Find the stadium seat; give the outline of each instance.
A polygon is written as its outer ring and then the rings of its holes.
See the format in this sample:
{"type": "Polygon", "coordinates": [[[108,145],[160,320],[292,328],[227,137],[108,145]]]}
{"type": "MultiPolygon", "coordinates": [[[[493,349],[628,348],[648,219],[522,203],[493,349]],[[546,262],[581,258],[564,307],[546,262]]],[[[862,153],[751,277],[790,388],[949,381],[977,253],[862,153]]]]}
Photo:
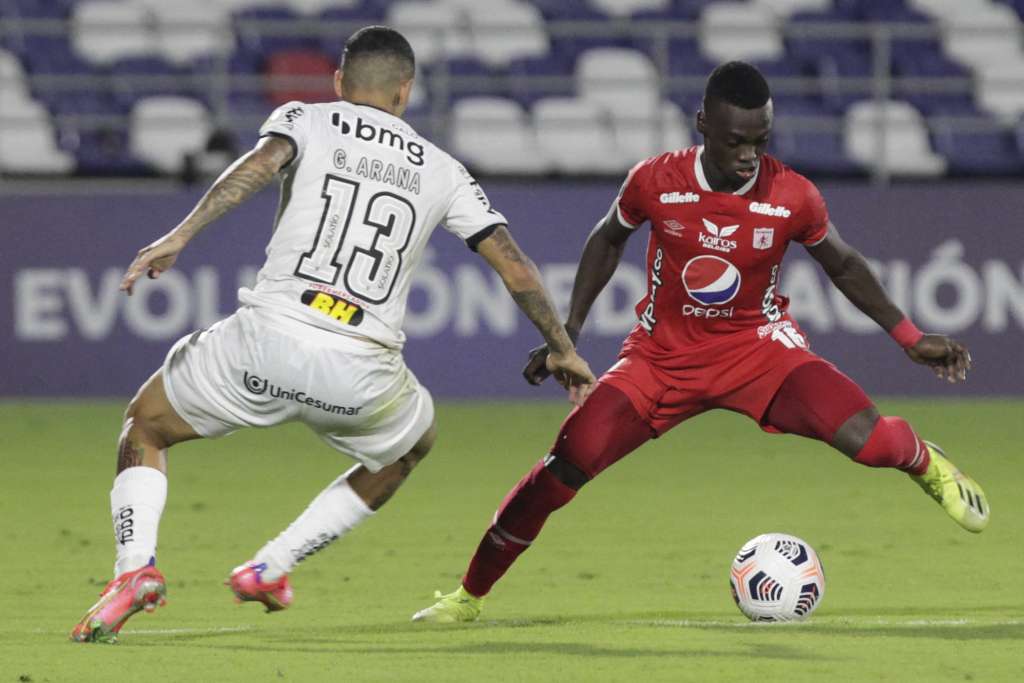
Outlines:
{"type": "Polygon", "coordinates": [[[1018,149],[1012,132],[994,121],[979,116],[966,126],[961,122],[956,126],[940,123],[933,126],[936,151],[947,158],[949,174],[971,176],[1005,174],[1020,174],[1024,169],[1024,161],[1018,149]]]}
{"type": "Polygon", "coordinates": [[[121,58],[154,55],[158,48],[158,39],[151,27],[151,16],[149,8],[141,4],[101,0],[76,4],[72,18],[72,43],[77,53],[90,63],[105,65],[121,58]]]}
{"type": "Polygon", "coordinates": [[[976,75],[976,100],[979,107],[995,115],[1006,124],[1011,124],[1017,120],[1024,111],[1024,60],[1020,61],[1012,61],[988,67],[976,75]]]}
{"type": "Polygon", "coordinates": [[[266,74],[268,78],[268,97],[275,106],[294,100],[306,102],[323,102],[337,99],[333,89],[333,75],[336,69],[336,62],[320,51],[300,50],[290,50],[270,54],[266,64],[266,74]]]}
{"type": "Polygon", "coordinates": [[[386,23],[402,33],[409,41],[415,52],[418,62],[428,64],[442,58],[471,55],[471,40],[461,8],[434,0],[430,2],[397,2],[389,8],[386,19],[386,23]]]}
{"type": "Polygon", "coordinates": [[[284,4],[297,13],[309,16],[321,13],[328,10],[338,9],[347,11],[359,9],[362,4],[362,0],[284,0],[284,4]]]}
{"type": "Polygon", "coordinates": [[[234,13],[234,25],[237,38],[241,47],[248,51],[265,55],[290,50],[315,49],[319,41],[306,31],[300,30],[298,24],[303,18],[286,6],[257,6],[243,9],[234,13]]]}
{"type": "Polygon", "coordinates": [[[140,100],[131,111],[130,138],[130,150],[135,157],[145,162],[159,172],[169,174],[179,173],[183,170],[185,155],[203,150],[212,130],[207,112],[201,103],[193,99],[169,96],[158,96],[140,100]]]}
{"type": "Polygon", "coordinates": [[[640,11],[662,11],[670,8],[672,4],[671,0],[587,0],[587,4],[606,15],[614,17],[626,17],[640,11]]]}
{"type": "Polygon", "coordinates": [[[539,149],[536,136],[525,113],[518,103],[504,98],[492,97],[474,97],[459,100],[453,105],[451,142],[455,156],[476,170],[487,173],[535,174],[548,170],[550,165],[539,149]]]}
{"type": "Polygon", "coordinates": [[[854,103],[847,109],[844,122],[846,151],[850,158],[868,168],[883,164],[893,175],[933,176],[942,174],[946,167],[946,161],[931,150],[927,128],[919,112],[906,102],[894,100],[887,100],[880,103],[873,100],[865,100],[854,103]]]}
{"type": "Polygon", "coordinates": [[[153,5],[152,10],[156,20],[159,54],[168,61],[180,65],[187,64],[201,57],[213,55],[223,56],[233,53],[235,40],[226,12],[222,6],[207,0],[176,0],[172,3],[159,2],[153,5]]]}
{"type": "Polygon", "coordinates": [[[750,60],[765,59],[771,60],[781,58],[785,52],[781,34],[774,12],[766,6],[733,2],[717,2],[708,5],[700,15],[700,40],[701,52],[710,60],[720,62],[736,59],[750,60]]]}
{"type": "Polygon", "coordinates": [[[616,154],[620,163],[620,170],[627,170],[643,159],[668,151],[687,148],[692,145],[692,138],[686,118],[678,106],[671,102],[661,102],[656,110],[641,117],[613,117],[612,124],[616,154]]]}
{"type": "Polygon", "coordinates": [[[507,1],[482,3],[476,1],[465,7],[465,15],[469,21],[473,54],[487,64],[506,67],[512,59],[541,56],[551,51],[542,15],[538,9],[524,2],[507,1]]]}
{"type": "Polygon", "coordinates": [[[43,105],[30,99],[4,92],[4,97],[0,99],[0,116],[5,122],[0,128],[0,172],[20,174],[66,174],[74,168],[75,162],[72,156],[58,149],[56,142],[56,135],[48,113],[43,105]]]}
{"type": "Polygon", "coordinates": [[[537,101],[533,107],[533,118],[539,144],[543,155],[557,171],[571,173],[607,173],[620,170],[623,164],[614,152],[612,129],[607,115],[603,114],[601,107],[593,102],[571,98],[546,98],[537,101]]]}
{"type": "Polygon", "coordinates": [[[188,94],[191,89],[191,85],[187,72],[156,57],[136,57],[117,60],[110,68],[110,88],[116,102],[126,111],[130,110],[136,101],[145,97],[164,94],[173,95],[188,94]]]}
{"type": "Polygon", "coordinates": [[[577,61],[575,72],[577,92],[582,99],[594,102],[610,111],[614,116],[626,116],[633,115],[646,116],[655,110],[660,100],[658,72],[647,56],[635,50],[620,48],[597,48],[584,52],[577,61]]]}
{"type": "Polygon", "coordinates": [[[0,100],[11,98],[29,99],[29,88],[21,62],[13,53],[0,49],[0,100]]]}
{"type": "Polygon", "coordinates": [[[750,0],[752,4],[763,6],[770,10],[780,19],[784,19],[797,12],[822,12],[830,10],[833,5],[832,0],[750,0]]]}

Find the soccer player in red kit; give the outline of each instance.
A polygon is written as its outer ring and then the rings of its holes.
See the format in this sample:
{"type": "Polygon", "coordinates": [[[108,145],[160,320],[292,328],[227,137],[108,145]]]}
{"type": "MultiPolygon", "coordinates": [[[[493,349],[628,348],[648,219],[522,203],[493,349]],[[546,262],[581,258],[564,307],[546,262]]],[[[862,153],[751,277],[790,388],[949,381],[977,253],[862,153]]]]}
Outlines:
{"type": "MultiPolygon", "coordinates": [[[[696,123],[705,145],[658,155],[634,166],[610,210],[589,236],[576,275],[566,329],[577,337],[590,307],[617,267],[626,240],[646,221],[650,224],[647,295],[637,304],[638,323],[626,339],[618,362],[602,376],[591,396],[565,419],[552,450],[509,492],[480,543],[459,588],[412,617],[416,620],[439,622],[472,621],[479,615],[482,598],[537,536],[550,513],[570,502],[582,485],[650,439],[709,409],[722,408],[746,414],[768,431],[802,435],[823,441],[863,465],[904,470],[965,529],[980,533],[989,521],[989,504],[979,485],[949,462],[937,447],[921,439],[903,418],[881,416],[862,389],[830,363],[810,351],[804,334],[787,312],[788,300],[778,293],[781,262],[791,241],[803,245],[848,299],[889,333],[913,361],[930,366],[941,379],[964,380],[971,361],[965,346],[941,334],[923,334],[892,302],[860,253],[841,239],[814,184],[764,152],[772,125],[773,107],[767,82],[755,67],[739,61],[718,66],[709,77],[696,123]]],[[[534,385],[545,378],[546,347],[534,350],[523,374],[534,385]]]]}

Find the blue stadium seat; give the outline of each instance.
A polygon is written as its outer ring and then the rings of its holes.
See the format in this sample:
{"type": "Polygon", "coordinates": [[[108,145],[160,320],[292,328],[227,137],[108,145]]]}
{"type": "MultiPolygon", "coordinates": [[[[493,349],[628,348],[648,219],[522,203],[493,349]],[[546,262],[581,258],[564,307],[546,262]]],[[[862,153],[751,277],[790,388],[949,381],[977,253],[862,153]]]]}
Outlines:
{"type": "Polygon", "coordinates": [[[993,130],[969,131],[955,130],[952,126],[934,126],[933,143],[936,151],[946,157],[948,164],[948,171],[951,175],[980,176],[1007,174],[1020,175],[1024,170],[1024,162],[1013,133],[1009,131],[993,130]]]}
{"type": "Polygon", "coordinates": [[[783,162],[793,167],[801,173],[822,173],[840,176],[864,176],[864,170],[846,156],[842,133],[838,131],[806,130],[799,126],[789,126],[777,125],[773,135],[773,147],[783,162]]]}
{"type": "Polygon", "coordinates": [[[536,6],[547,20],[593,20],[598,21],[609,19],[606,15],[589,5],[583,0],[533,0],[532,4],[536,6]]]}
{"type": "Polygon", "coordinates": [[[161,94],[192,95],[192,84],[187,78],[188,72],[183,69],[172,65],[157,57],[134,57],[119,60],[110,66],[110,79],[112,92],[115,99],[122,107],[129,109],[140,98],[161,94]]]}
{"type": "Polygon", "coordinates": [[[234,14],[234,24],[239,43],[242,48],[254,52],[259,52],[266,56],[276,52],[298,49],[318,49],[319,40],[315,37],[299,35],[290,35],[287,31],[293,27],[292,23],[301,19],[296,13],[284,7],[256,7],[242,10],[234,14]],[[265,26],[257,26],[252,22],[265,22],[265,26]],[[281,28],[277,31],[275,24],[281,28]]]}
{"type": "Polygon", "coordinates": [[[525,108],[531,107],[537,100],[547,97],[571,97],[575,89],[574,80],[575,55],[569,55],[562,52],[554,51],[547,56],[523,58],[512,61],[509,66],[509,78],[510,96],[525,108]],[[529,79],[536,77],[548,77],[556,80],[539,85],[529,79]]]}

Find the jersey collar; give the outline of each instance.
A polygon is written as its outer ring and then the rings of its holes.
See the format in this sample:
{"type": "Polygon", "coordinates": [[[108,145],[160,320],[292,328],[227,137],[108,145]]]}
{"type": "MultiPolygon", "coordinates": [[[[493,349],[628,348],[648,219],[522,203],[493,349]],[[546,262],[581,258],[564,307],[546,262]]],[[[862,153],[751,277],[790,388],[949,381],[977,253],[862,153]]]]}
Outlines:
{"type": "MultiPolygon", "coordinates": [[[[709,192],[713,192],[705,176],[701,160],[703,154],[704,146],[700,144],[697,148],[695,156],[694,171],[699,187],[703,190],[709,192]]],[[[759,162],[754,174],[743,186],[731,193],[735,195],[742,195],[748,192],[755,184],[758,178],[760,169],[760,164],[759,162]]]]}

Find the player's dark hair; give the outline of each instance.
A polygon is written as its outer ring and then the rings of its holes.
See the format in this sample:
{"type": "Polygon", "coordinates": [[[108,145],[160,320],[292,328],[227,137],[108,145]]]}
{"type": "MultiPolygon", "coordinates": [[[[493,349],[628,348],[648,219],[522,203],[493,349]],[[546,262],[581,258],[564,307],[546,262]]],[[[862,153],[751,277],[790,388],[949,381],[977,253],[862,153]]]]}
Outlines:
{"type": "Polygon", "coordinates": [[[368,26],[352,34],[346,42],[341,58],[339,67],[344,71],[346,82],[358,88],[374,88],[388,82],[398,82],[410,80],[415,72],[415,57],[411,46],[404,36],[396,30],[383,26],[368,26]]]}
{"type": "Polygon", "coordinates": [[[771,96],[767,81],[755,66],[741,61],[730,61],[719,66],[712,71],[706,84],[704,95],[705,101],[715,99],[745,109],[756,109],[765,105],[771,96]]]}

